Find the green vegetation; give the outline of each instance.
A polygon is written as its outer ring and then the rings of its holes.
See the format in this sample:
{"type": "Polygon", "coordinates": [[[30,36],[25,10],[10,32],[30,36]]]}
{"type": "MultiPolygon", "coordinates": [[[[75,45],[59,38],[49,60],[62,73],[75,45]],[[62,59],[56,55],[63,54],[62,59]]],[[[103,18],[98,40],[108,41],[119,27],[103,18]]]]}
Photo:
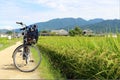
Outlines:
{"type": "Polygon", "coordinates": [[[51,63],[54,68],[55,69],[59,69],[62,74],[68,79],[101,79],[99,80],[108,79],[120,79],[120,37],[115,38],[109,37],[41,37],[39,40],[38,45],[39,43],[39,47],[49,58],[51,63]]]}
{"type": "Polygon", "coordinates": [[[14,33],[11,31],[7,31],[6,34],[11,35],[14,33]]]}
{"type": "Polygon", "coordinates": [[[5,48],[14,44],[19,40],[21,40],[16,38],[9,40],[7,39],[9,38],[0,38],[0,50],[4,49],[5,48]]]}
{"type": "Polygon", "coordinates": [[[82,29],[81,31],[80,27],[76,26],[78,27],[76,27],[72,30],[69,31],[69,35],[72,36],[77,36],[75,35],[80,36],[82,35],[82,29]]]}
{"type": "Polygon", "coordinates": [[[49,57],[45,54],[47,53],[42,52],[42,59],[41,63],[39,67],[40,74],[39,74],[42,80],[43,79],[49,79],[56,80],[57,79],[64,80],[64,78],[62,78],[60,72],[59,74],[59,70],[54,69],[49,60],[49,57]]]}

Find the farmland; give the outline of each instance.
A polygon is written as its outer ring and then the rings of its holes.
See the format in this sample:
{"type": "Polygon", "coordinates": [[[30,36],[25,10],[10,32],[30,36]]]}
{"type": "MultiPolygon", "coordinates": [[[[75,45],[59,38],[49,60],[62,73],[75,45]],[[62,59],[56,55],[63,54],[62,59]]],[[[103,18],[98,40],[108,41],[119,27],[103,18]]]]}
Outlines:
{"type": "Polygon", "coordinates": [[[20,40],[20,39],[15,38],[17,39],[8,40],[8,38],[0,38],[0,50],[1,50],[5,48],[16,43],[16,42],[20,40]]]}
{"type": "Polygon", "coordinates": [[[49,58],[52,65],[55,69],[59,69],[61,74],[68,79],[120,79],[120,37],[115,38],[109,37],[59,37],[55,36],[53,37],[40,37],[38,44],[39,47],[41,51],[45,53],[49,58]]]}

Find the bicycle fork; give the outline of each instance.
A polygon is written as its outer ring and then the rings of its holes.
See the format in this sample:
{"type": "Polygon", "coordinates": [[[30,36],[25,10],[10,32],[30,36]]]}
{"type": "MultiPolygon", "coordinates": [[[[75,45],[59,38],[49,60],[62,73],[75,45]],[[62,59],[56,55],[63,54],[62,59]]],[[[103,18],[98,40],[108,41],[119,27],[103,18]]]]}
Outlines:
{"type": "Polygon", "coordinates": [[[21,56],[23,56],[23,60],[27,61],[26,62],[27,65],[29,62],[30,55],[30,51],[28,47],[29,46],[25,46],[23,51],[23,55],[21,56]]]}

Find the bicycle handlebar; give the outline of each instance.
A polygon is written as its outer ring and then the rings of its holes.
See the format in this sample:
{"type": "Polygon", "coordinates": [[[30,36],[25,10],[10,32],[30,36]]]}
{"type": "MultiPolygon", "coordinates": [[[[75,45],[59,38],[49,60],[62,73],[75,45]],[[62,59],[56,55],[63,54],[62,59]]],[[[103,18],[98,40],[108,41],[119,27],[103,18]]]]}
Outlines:
{"type": "Polygon", "coordinates": [[[21,22],[16,22],[16,24],[19,24],[26,27],[19,29],[21,30],[25,30],[27,28],[26,25],[21,22]]]}
{"type": "Polygon", "coordinates": [[[23,24],[22,22],[16,22],[16,24],[24,25],[23,24]]]}

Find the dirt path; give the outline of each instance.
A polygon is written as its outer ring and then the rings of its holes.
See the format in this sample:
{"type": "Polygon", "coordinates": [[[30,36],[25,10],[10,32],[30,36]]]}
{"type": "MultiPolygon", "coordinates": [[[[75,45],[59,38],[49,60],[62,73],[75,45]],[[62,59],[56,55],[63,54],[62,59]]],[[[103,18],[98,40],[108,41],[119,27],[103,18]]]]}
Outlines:
{"type": "Polygon", "coordinates": [[[14,67],[12,58],[12,54],[15,48],[21,44],[19,41],[18,43],[15,44],[17,45],[14,45],[1,51],[0,52],[0,79],[40,79],[40,78],[37,71],[27,73],[21,72],[14,67]]]}

